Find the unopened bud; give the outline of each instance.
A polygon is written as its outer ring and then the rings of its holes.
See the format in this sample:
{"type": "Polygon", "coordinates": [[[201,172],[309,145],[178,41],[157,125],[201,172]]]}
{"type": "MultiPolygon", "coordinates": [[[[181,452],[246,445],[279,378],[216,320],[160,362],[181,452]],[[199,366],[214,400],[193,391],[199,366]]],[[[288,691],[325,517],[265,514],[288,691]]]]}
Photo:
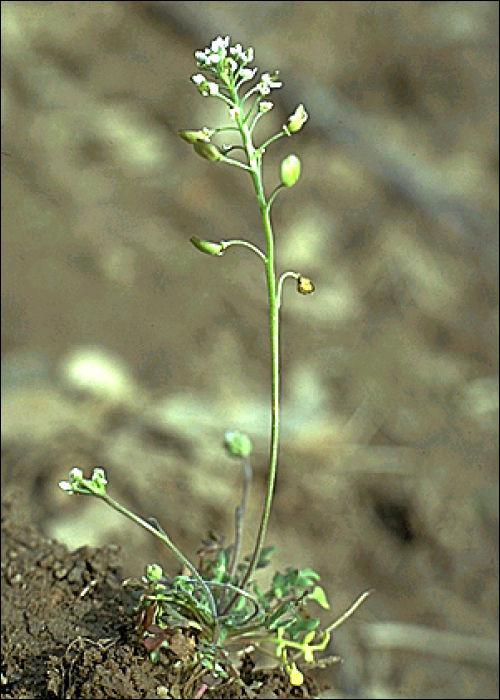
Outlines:
{"type": "Polygon", "coordinates": [[[297,279],[297,290],[300,294],[307,295],[312,293],[315,291],[315,287],[312,281],[308,278],[299,275],[297,279]]]}
{"type": "Polygon", "coordinates": [[[190,238],[190,242],[199,250],[204,253],[215,256],[219,256],[222,255],[226,247],[223,243],[219,243],[207,241],[194,236],[190,238]]]}
{"type": "Polygon", "coordinates": [[[231,456],[238,457],[249,457],[253,449],[252,443],[249,437],[245,434],[238,431],[227,431],[224,437],[224,445],[231,456]]]}
{"type": "Polygon", "coordinates": [[[155,564],[151,564],[146,566],[146,577],[148,582],[152,583],[160,580],[163,575],[163,571],[160,565],[155,564]]]}
{"type": "Polygon", "coordinates": [[[212,162],[217,162],[223,157],[221,153],[217,147],[213,144],[205,140],[198,140],[193,143],[194,150],[203,158],[212,162]]]}
{"type": "Polygon", "coordinates": [[[272,109],[274,105],[273,102],[269,101],[261,101],[259,104],[259,112],[263,113],[267,113],[268,112],[272,109]]]}
{"type": "Polygon", "coordinates": [[[282,182],[285,186],[290,187],[296,184],[300,176],[301,168],[301,164],[299,158],[292,154],[283,160],[281,167],[281,176],[282,182]]]}

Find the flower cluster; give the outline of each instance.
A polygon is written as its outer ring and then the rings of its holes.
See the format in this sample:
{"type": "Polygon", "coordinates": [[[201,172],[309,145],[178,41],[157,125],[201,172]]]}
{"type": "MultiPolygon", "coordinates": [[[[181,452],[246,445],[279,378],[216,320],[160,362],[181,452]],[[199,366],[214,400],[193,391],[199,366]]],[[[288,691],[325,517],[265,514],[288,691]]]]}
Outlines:
{"type": "Polygon", "coordinates": [[[101,467],[94,468],[91,479],[84,478],[82,469],[75,467],[70,472],[70,481],[59,481],[59,487],[70,495],[77,493],[89,495],[103,496],[106,495],[106,490],[107,480],[105,472],[101,467]]]}
{"type": "MultiPolygon", "coordinates": [[[[257,67],[251,68],[247,65],[252,62],[254,57],[254,52],[252,46],[245,50],[239,43],[231,47],[229,36],[219,37],[211,42],[210,47],[195,52],[195,57],[199,68],[204,71],[210,73],[226,87],[238,84],[238,86],[245,82],[254,78],[257,72],[257,67]]],[[[203,73],[192,75],[191,79],[203,96],[221,96],[220,88],[218,83],[208,79],[203,73]]],[[[269,96],[271,89],[282,87],[282,83],[277,80],[278,72],[273,74],[267,73],[262,74],[260,81],[250,92],[256,92],[263,96],[269,96]]]]}
{"type": "Polygon", "coordinates": [[[208,70],[219,76],[221,66],[227,59],[227,63],[232,72],[236,72],[238,67],[245,66],[253,61],[254,52],[252,47],[245,51],[241,45],[229,46],[230,39],[229,36],[223,37],[218,37],[212,41],[209,48],[195,52],[195,57],[197,61],[197,65],[204,70],[208,70]]]}
{"type": "MultiPolygon", "coordinates": [[[[256,113],[249,125],[251,132],[259,119],[273,108],[274,103],[265,99],[273,90],[282,87],[278,71],[261,73],[259,80],[243,94],[238,93],[244,83],[254,78],[258,69],[247,65],[253,61],[254,52],[251,47],[246,50],[239,43],[231,47],[229,36],[219,36],[211,42],[210,47],[194,52],[198,67],[210,76],[198,72],[190,77],[202,96],[209,97],[214,96],[226,102],[232,121],[247,120],[247,115],[256,109],[256,113]],[[253,107],[247,109],[248,99],[253,96],[253,107]]],[[[182,138],[193,144],[199,155],[212,161],[221,160],[221,152],[209,152],[203,143],[201,152],[195,141],[210,143],[210,139],[216,130],[206,129],[202,132],[184,131],[179,132],[182,138]],[[197,138],[192,138],[192,134],[197,134],[197,138]]],[[[309,117],[302,103],[289,118],[280,135],[290,136],[301,129],[309,117]]]]}

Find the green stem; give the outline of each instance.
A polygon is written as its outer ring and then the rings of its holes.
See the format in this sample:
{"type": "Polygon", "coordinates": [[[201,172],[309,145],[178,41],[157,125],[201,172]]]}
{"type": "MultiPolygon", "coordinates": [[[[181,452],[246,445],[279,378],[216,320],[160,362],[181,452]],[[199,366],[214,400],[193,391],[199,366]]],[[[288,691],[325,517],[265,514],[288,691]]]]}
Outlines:
{"type": "Polygon", "coordinates": [[[196,568],[182,553],[173,543],[165,532],[161,531],[126,508],[116,501],[106,493],[97,496],[105,501],[108,505],[137,524],[141,526],[149,532],[159,538],[163,543],[167,545],[174,555],[183,566],[189,570],[193,577],[199,584],[206,595],[216,627],[215,639],[219,638],[219,627],[218,614],[216,604],[212,594],[208,586],[196,568]]]}
{"type": "Polygon", "coordinates": [[[281,138],[286,135],[284,131],[278,133],[271,137],[266,141],[258,148],[259,152],[263,154],[269,145],[273,142],[280,138],[281,138]]]}
{"type": "Polygon", "coordinates": [[[283,284],[286,278],[290,277],[295,279],[299,279],[299,274],[295,272],[291,271],[287,271],[281,275],[278,283],[277,302],[279,308],[281,308],[282,296],[282,292],[283,284]]]}
{"type": "MultiPolygon", "coordinates": [[[[240,584],[240,588],[245,588],[253,573],[259,560],[266,534],[274,492],[276,478],[278,458],[280,425],[280,356],[279,333],[279,307],[277,293],[276,274],[274,256],[274,240],[270,216],[270,202],[266,202],[262,179],[262,150],[253,146],[251,131],[241,115],[238,122],[247,155],[253,184],[259,206],[267,247],[264,261],[267,285],[269,312],[269,330],[271,357],[272,407],[271,439],[269,463],[269,472],[265,500],[258,533],[251,559],[246,572],[240,584]]],[[[231,96],[238,105],[238,96],[234,92],[231,96]]]]}
{"type": "Polygon", "coordinates": [[[256,246],[249,242],[244,240],[234,240],[224,240],[220,242],[224,247],[224,250],[232,246],[236,246],[237,245],[249,248],[251,250],[266,263],[266,257],[264,253],[256,246]]]}

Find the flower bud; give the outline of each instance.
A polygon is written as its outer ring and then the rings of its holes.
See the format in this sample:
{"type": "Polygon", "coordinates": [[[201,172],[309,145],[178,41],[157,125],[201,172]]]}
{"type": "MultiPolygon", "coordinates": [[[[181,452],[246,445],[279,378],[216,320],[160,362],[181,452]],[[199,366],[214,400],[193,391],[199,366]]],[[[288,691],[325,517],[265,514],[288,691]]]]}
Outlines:
{"type": "Polygon", "coordinates": [[[215,256],[219,256],[223,254],[226,246],[222,243],[217,243],[204,240],[200,239],[194,236],[190,238],[190,242],[199,250],[204,253],[215,256]]]}
{"type": "Polygon", "coordinates": [[[100,467],[97,467],[93,469],[92,480],[95,483],[100,486],[104,486],[108,483],[104,469],[100,467]]]}
{"type": "Polygon", "coordinates": [[[160,565],[155,564],[151,564],[146,566],[146,577],[149,583],[152,583],[160,580],[163,575],[163,571],[160,565]]]}
{"type": "Polygon", "coordinates": [[[301,164],[299,158],[292,154],[283,160],[281,167],[281,178],[284,185],[291,188],[299,179],[301,170],[301,164]]]}
{"type": "Polygon", "coordinates": [[[203,158],[212,162],[217,162],[223,157],[221,153],[218,148],[214,145],[205,140],[196,140],[193,145],[196,152],[203,158]]]}
{"type": "Polygon", "coordinates": [[[287,125],[283,126],[288,135],[290,135],[300,130],[308,119],[308,114],[305,109],[303,104],[299,104],[294,113],[289,117],[287,125]]]}
{"type": "Polygon", "coordinates": [[[253,449],[252,443],[249,437],[245,434],[241,433],[238,431],[227,431],[224,437],[224,445],[231,456],[240,457],[249,457],[253,449]]]}
{"type": "Polygon", "coordinates": [[[299,275],[297,279],[297,290],[300,294],[307,295],[312,293],[315,291],[315,287],[312,281],[308,278],[299,275]]]}
{"type": "Polygon", "coordinates": [[[263,113],[267,113],[268,112],[273,108],[274,104],[273,102],[269,101],[261,101],[259,104],[259,112],[263,113]]]}

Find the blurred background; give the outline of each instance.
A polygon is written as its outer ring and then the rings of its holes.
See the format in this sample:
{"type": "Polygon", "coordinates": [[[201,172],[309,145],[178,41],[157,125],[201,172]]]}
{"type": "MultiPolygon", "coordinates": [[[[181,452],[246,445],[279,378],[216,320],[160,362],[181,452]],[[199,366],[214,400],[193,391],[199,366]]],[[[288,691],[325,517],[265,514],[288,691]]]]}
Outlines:
{"type": "Polygon", "coordinates": [[[188,243],[191,235],[214,240],[236,236],[264,246],[256,205],[247,174],[201,160],[177,135],[177,129],[221,125],[227,120],[217,100],[202,99],[188,78],[197,71],[193,54],[220,34],[253,49],[260,73],[278,70],[285,86],[271,95],[276,107],[257,127],[257,141],[277,132],[298,103],[304,103],[311,117],[301,133],[272,145],[263,162],[269,192],[278,183],[280,160],[292,151],[302,159],[301,182],[278,197],[273,210],[279,270],[293,269],[314,280],[317,293],[303,298],[286,284],[282,317],[283,443],[268,542],[277,546],[275,565],[317,569],[333,606],[323,621],[333,620],[368,587],[376,592],[334,636],[328,650],[346,661],[321,673],[341,697],[498,698],[498,305],[498,3],[492,2],[2,2],[2,484],[24,489],[35,525],[72,547],[116,542],[124,547],[124,575],[140,575],[145,564],[157,560],[175,572],[175,562],[151,538],[95,501],[65,496],[56,486],[72,467],[106,467],[112,495],[145,517],[155,516],[180,548],[191,558],[210,528],[232,540],[233,512],[241,496],[240,468],[223,453],[222,438],[228,428],[248,431],[255,443],[254,481],[246,524],[246,545],[251,547],[265,490],[270,398],[266,295],[261,264],[248,250],[233,248],[221,259],[201,255],[188,243]]]}

